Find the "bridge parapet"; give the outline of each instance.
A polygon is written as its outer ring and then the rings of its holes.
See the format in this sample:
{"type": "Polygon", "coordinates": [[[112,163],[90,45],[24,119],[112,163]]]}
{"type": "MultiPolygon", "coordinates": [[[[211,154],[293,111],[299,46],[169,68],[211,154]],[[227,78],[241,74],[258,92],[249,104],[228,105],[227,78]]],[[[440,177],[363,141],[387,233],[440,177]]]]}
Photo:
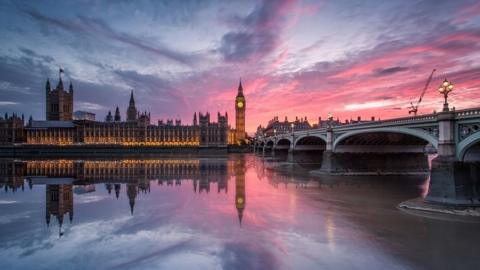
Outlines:
{"type": "Polygon", "coordinates": [[[455,111],[455,118],[457,119],[468,118],[479,117],[480,115],[480,108],[473,108],[471,109],[467,109],[463,110],[455,111]]]}

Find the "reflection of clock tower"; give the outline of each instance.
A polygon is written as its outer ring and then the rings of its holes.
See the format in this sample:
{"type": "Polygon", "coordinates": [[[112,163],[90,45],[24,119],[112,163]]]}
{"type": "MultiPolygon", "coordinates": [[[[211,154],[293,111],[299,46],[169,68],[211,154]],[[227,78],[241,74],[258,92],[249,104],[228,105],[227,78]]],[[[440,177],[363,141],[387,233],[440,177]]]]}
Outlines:
{"type": "Polygon", "coordinates": [[[245,182],[245,162],[243,158],[243,156],[239,156],[237,160],[235,160],[235,204],[240,224],[241,226],[243,216],[243,212],[245,208],[246,201],[245,182]]]}
{"type": "Polygon", "coordinates": [[[243,94],[243,89],[241,81],[241,79],[238,88],[238,92],[235,100],[236,122],[236,137],[237,143],[241,143],[245,141],[245,114],[246,102],[245,98],[243,94]]]}

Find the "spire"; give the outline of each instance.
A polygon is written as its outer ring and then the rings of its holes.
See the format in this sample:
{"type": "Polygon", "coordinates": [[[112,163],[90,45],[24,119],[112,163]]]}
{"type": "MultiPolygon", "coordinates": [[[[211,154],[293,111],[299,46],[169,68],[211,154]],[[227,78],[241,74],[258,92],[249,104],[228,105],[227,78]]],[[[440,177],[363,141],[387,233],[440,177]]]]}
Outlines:
{"type": "Polygon", "coordinates": [[[116,122],[120,122],[121,120],[121,118],[118,106],[117,105],[115,112],[114,121],[116,122]]]}
{"type": "Polygon", "coordinates": [[[59,80],[59,81],[56,88],[58,89],[56,90],[64,90],[63,82],[61,78],[61,76],[59,80]]]}
{"type": "Polygon", "coordinates": [[[239,96],[243,96],[243,88],[241,78],[240,79],[238,89],[238,94],[239,96]]]}
{"type": "Polygon", "coordinates": [[[73,91],[73,86],[72,81],[70,81],[69,88],[69,92],[72,93],[73,91]]]}
{"type": "Polygon", "coordinates": [[[51,91],[51,87],[49,79],[47,77],[46,86],[46,92],[47,92],[51,91]]]}
{"type": "Polygon", "coordinates": [[[64,90],[63,82],[62,80],[61,73],[65,72],[64,71],[63,69],[59,68],[59,81],[57,85],[57,90],[64,90]]]}
{"type": "Polygon", "coordinates": [[[131,90],[130,102],[129,100],[130,104],[132,104],[134,105],[135,103],[133,94],[133,90],[131,90]]]}

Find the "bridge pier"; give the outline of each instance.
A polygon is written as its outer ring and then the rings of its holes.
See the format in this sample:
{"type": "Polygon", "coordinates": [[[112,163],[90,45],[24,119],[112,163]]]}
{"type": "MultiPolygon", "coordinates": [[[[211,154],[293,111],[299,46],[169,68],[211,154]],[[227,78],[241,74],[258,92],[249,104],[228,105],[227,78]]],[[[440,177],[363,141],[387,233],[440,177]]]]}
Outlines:
{"type": "Polygon", "coordinates": [[[439,125],[439,133],[438,156],[432,160],[431,171],[430,184],[428,193],[424,200],[429,203],[464,206],[480,206],[480,179],[478,179],[478,170],[474,164],[470,164],[457,160],[456,153],[454,130],[455,131],[454,112],[443,112],[438,115],[439,125]]]}

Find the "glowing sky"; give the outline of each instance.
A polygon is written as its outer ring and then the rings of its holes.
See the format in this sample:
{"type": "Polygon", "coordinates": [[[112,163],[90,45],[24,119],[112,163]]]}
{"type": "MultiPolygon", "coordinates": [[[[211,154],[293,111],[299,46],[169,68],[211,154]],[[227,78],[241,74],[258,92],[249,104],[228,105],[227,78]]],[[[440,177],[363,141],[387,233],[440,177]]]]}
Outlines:
{"type": "Polygon", "coordinates": [[[419,112],[428,113],[441,108],[442,100],[436,89],[445,76],[457,86],[451,96],[451,102],[457,109],[478,106],[480,100],[480,1],[293,1],[151,1],[79,1],[73,4],[62,1],[0,1],[0,113],[9,112],[32,114],[35,119],[44,119],[44,87],[46,78],[51,77],[56,85],[59,65],[65,69],[65,81],[73,81],[75,92],[74,110],[87,110],[97,114],[97,119],[103,119],[108,110],[113,110],[117,104],[124,118],[130,91],[134,89],[138,109],[151,111],[153,120],[177,117],[190,124],[194,111],[229,112],[230,125],[234,125],[234,99],[239,78],[243,81],[247,102],[247,131],[253,132],[259,124],[264,124],[274,116],[294,118],[306,116],[314,123],[319,116],[325,117],[329,111],[341,119],[374,116],[384,118],[407,115],[409,102],[417,99],[432,69],[437,69],[419,112]]]}

